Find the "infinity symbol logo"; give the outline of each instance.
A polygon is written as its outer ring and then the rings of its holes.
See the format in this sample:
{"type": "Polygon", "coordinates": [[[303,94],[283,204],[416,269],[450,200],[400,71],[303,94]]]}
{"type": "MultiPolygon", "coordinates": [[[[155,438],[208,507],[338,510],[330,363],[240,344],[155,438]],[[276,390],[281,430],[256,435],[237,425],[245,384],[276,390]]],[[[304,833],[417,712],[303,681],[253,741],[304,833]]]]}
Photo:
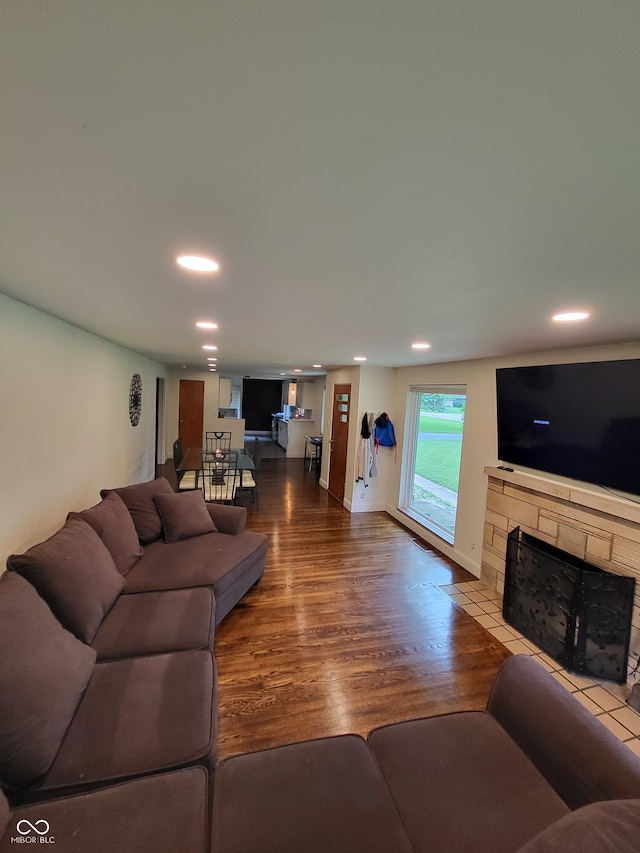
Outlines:
{"type": "Polygon", "coordinates": [[[16,829],[21,835],[25,835],[31,832],[35,832],[39,835],[44,835],[49,832],[50,826],[46,820],[42,819],[37,821],[33,825],[30,821],[23,819],[16,824],[16,829]]]}

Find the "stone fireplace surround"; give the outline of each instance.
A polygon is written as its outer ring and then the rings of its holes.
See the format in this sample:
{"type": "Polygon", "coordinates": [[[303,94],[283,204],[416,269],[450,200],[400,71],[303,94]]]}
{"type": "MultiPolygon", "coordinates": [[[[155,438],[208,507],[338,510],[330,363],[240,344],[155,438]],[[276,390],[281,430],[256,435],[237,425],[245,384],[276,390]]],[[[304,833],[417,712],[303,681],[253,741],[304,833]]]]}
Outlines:
{"type": "Polygon", "coordinates": [[[481,580],[487,587],[502,593],[504,588],[507,535],[515,527],[614,574],[632,576],[637,579],[632,621],[628,684],[640,679],[637,671],[640,651],[640,503],[576,486],[565,484],[520,471],[508,471],[494,467],[487,467],[483,470],[488,477],[481,570],[481,580]]]}

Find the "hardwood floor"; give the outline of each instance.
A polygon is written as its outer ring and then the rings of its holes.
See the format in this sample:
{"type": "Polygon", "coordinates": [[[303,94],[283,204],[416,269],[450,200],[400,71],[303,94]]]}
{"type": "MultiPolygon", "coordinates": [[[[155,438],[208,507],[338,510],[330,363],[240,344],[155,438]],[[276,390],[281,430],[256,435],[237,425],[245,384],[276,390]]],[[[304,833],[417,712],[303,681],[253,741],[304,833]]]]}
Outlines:
{"type": "Polygon", "coordinates": [[[218,627],[215,646],[219,677],[219,758],[308,738],[351,732],[366,735],[375,725],[450,711],[484,707],[493,676],[509,652],[439,590],[439,585],[474,579],[467,573],[418,541],[385,513],[351,514],[316,483],[314,473],[304,472],[302,460],[264,459],[258,472],[259,508],[248,507],[248,527],[268,533],[271,543],[264,578],[218,627]]]}

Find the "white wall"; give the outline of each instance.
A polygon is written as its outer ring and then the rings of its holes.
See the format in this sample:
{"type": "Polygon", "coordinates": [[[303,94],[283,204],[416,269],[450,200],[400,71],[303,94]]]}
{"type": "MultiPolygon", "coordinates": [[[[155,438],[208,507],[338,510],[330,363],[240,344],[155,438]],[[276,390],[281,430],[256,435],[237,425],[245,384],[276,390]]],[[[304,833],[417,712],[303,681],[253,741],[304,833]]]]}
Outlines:
{"type": "Polygon", "coordinates": [[[7,555],[22,551],[56,531],[70,510],[80,510],[99,501],[99,490],[142,481],[155,477],[155,412],[156,378],[165,376],[164,368],[136,353],[113,344],[0,294],[0,432],[2,452],[2,485],[0,501],[0,572],[4,569],[7,555]],[[143,390],[141,422],[134,429],[129,422],[129,386],[133,373],[141,374],[143,390]]]}
{"type": "MultiPolygon", "coordinates": [[[[640,342],[599,347],[545,351],[512,358],[491,359],[396,369],[394,409],[397,419],[392,416],[396,430],[399,458],[404,449],[404,437],[409,389],[410,384],[458,384],[467,386],[467,400],[461,464],[455,542],[451,546],[410,519],[398,510],[401,465],[395,466],[389,480],[387,494],[387,511],[434,546],[479,577],[484,527],[484,513],[487,482],[483,470],[485,466],[497,464],[497,440],[495,370],[502,367],[604,360],[640,357],[640,342]]],[[[544,475],[553,480],[553,475],[544,475]]]]}

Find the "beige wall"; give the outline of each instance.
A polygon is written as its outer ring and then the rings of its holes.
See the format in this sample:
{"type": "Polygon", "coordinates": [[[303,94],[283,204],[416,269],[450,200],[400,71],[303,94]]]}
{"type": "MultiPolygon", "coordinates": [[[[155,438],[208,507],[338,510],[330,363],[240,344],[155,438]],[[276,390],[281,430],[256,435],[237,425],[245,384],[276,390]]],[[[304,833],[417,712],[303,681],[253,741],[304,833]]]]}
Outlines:
{"type": "MultiPolygon", "coordinates": [[[[640,343],[632,342],[627,344],[547,351],[510,358],[492,359],[395,369],[394,425],[399,446],[399,458],[404,448],[404,435],[409,389],[410,384],[459,384],[467,386],[467,401],[461,465],[456,532],[453,547],[418,525],[397,509],[400,490],[400,463],[393,468],[387,492],[387,511],[440,550],[479,577],[482,552],[485,500],[487,485],[484,466],[497,464],[497,445],[495,369],[501,367],[640,357],[640,343]]],[[[603,491],[593,487],[594,491],[603,491]]]]}
{"type": "MultiPolygon", "coordinates": [[[[361,442],[361,425],[364,414],[370,412],[378,414],[386,411],[395,427],[396,423],[396,413],[394,409],[394,391],[395,369],[363,366],[360,369],[360,378],[358,398],[358,410],[354,413],[356,437],[356,453],[361,442]]],[[[350,491],[350,508],[352,512],[381,511],[386,509],[388,492],[397,470],[401,463],[400,455],[389,448],[380,448],[376,458],[376,475],[369,480],[369,485],[365,487],[362,482],[355,483],[355,453],[354,457],[354,468],[351,472],[350,491]]]]}
{"type": "Polygon", "coordinates": [[[203,434],[207,431],[232,431],[232,447],[244,447],[244,439],[245,423],[244,419],[218,419],[219,391],[219,376],[206,370],[198,371],[183,369],[170,370],[166,396],[166,435],[165,458],[170,459],[173,453],[172,446],[179,433],[179,387],[181,379],[205,381],[204,402],[204,415],[203,434]]]}
{"type": "Polygon", "coordinates": [[[54,532],[64,521],[68,511],[81,509],[98,501],[100,489],[153,478],[155,471],[155,412],[156,378],[166,375],[163,367],[133,352],[117,346],[0,294],[0,431],[2,454],[2,487],[0,493],[0,572],[4,569],[7,555],[23,550],[54,532]],[[143,389],[141,424],[134,428],[130,424],[128,410],[129,383],[134,372],[141,374],[143,389]]]}

